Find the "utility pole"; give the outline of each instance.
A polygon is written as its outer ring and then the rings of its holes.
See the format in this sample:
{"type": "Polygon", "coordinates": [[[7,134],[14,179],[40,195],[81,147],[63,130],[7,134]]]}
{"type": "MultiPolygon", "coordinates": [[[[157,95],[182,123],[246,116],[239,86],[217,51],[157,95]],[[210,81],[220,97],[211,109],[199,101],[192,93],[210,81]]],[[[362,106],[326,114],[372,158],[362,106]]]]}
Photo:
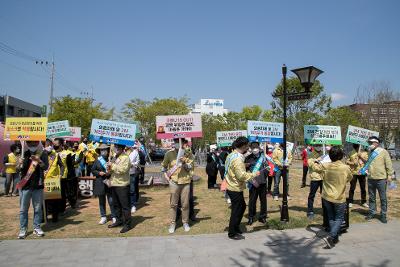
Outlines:
{"type": "Polygon", "coordinates": [[[54,60],[54,56],[53,54],[52,63],[51,77],[50,80],[51,80],[50,87],[50,99],[49,103],[50,107],[50,113],[48,114],[52,114],[53,112],[53,107],[54,91],[54,79],[55,67],[54,60]]]}

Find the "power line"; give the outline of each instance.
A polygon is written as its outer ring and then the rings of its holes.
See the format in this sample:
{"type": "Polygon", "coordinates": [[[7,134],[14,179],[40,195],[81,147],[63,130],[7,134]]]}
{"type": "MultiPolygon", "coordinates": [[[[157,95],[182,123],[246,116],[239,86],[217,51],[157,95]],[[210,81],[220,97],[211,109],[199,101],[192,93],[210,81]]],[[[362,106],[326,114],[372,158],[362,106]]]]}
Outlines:
{"type": "Polygon", "coordinates": [[[2,42],[0,42],[0,50],[11,55],[13,55],[20,58],[31,62],[35,62],[37,64],[48,64],[48,61],[34,57],[23,52],[17,50],[6,44],[2,42]]]}
{"type": "Polygon", "coordinates": [[[22,68],[15,65],[9,63],[2,60],[0,60],[1,63],[2,61],[2,63],[20,71],[34,76],[40,78],[45,78],[43,79],[47,78],[47,77],[37,74],[22,68]]]}

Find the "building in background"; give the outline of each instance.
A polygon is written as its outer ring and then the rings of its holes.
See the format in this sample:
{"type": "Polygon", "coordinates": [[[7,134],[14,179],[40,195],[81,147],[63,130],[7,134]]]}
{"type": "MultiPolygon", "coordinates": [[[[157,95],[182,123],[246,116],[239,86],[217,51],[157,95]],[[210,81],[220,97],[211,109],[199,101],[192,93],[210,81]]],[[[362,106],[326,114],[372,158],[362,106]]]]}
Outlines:
{"type": "Polygon", "coordinates": [[[224,100],[222,99],[201,99],[199,103],[193,105],[191,113],[194,114],[206,114],[214,116],[221,115],[228,113],[228,110],[224,108],[224,100]]]}
{"type": "Polygon", "coordinates": [[[43,112],[46,113],[41,107],[33,104],[8,95],[3,95],[5,96],[0,96],[0,122],[5,122],[5,117],[41,117],[43,112]]]}

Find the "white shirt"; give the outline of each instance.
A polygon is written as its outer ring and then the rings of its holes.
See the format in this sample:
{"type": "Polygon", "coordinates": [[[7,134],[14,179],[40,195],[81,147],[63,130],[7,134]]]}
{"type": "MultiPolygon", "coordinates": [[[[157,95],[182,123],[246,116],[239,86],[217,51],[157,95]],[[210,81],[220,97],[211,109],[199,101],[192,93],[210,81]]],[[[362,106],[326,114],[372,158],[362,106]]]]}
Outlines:
{"type": "Polygon", "coordinates": [[[138,172],[138,168],[140,164],[140,160],[138,151],[139,150],[135,149],[130,153],[129,157],[131,162],[130,174],[136,174],[138,172]]]}

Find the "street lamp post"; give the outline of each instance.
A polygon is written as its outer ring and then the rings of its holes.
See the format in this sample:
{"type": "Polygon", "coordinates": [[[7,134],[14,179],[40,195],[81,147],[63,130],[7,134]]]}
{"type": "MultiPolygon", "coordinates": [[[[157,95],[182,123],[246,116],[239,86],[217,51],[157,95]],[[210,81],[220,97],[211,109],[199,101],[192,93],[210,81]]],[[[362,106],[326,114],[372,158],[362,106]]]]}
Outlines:
{"type": "Polygon", "coordinates": [[[305,88],[305,92],[288,94],[286,84],[287,68],[285,64],[282,66],[283,84],[283,95],[274,95],[274,97],[283,97],[283,122],[284,126],[283,131],[283,166],[282,170],[283,184],[283,195],[281,211],[281,222],[289,222],[288,201],[288,178],[287,153],[288,155],[287,146],[287,101],[303,100],[311,98],[311,94],[310,90],[316,79],[323,71],[313,66],[312,66],[290,70],[295,74],[296,74],[300,81],[302,86],[305,88]]]}

